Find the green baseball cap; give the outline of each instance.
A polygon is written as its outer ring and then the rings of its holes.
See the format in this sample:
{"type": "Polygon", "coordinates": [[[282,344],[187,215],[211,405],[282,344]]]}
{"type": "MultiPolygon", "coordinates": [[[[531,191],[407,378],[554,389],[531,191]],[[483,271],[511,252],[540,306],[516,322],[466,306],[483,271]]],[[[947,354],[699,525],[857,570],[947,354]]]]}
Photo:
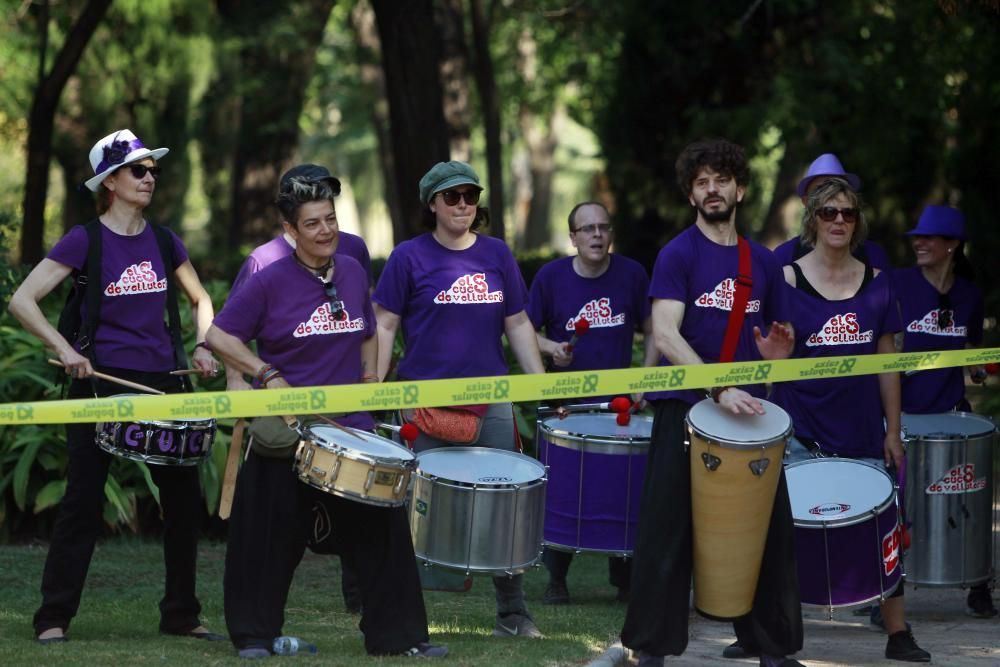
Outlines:
{"type": "Polygon", "coordinates": [[[419,192],[421,201],[428,204],[435,194],[443,190],[463,184],[473,185],[482,190],[478,176],[469,164],[459,161],[450,161],[436,163],[419,181],[419,192]]]}

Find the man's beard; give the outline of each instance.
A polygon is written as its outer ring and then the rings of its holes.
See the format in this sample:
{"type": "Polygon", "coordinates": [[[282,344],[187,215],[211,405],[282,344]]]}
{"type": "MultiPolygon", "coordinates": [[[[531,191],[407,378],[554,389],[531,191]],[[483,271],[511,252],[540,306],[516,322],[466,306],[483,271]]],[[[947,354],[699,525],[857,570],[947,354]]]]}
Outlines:
{"type": "Polygon", "coordinates": [[[695,206],[704,221],[711,223],[724,223],[729,222],[732,214],[738,204],[734,204],[722,209],[708,211],[700,205],[695,206]]]}

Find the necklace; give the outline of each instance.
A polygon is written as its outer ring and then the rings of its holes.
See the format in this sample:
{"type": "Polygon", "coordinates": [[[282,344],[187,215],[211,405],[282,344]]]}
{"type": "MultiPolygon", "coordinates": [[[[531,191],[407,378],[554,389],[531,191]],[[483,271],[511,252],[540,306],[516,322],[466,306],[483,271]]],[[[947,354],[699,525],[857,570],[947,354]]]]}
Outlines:
{"type": "Polygon", "coordinates": [[[333,265],[333,260],[332,256],[323,264],[319,266],[312,266],[306,263],[298,256],[297,252],[293,252],[293,255],[297,263],[311,272],[318,278],[323,281],[323,275],[327,274],[333,265]]]}

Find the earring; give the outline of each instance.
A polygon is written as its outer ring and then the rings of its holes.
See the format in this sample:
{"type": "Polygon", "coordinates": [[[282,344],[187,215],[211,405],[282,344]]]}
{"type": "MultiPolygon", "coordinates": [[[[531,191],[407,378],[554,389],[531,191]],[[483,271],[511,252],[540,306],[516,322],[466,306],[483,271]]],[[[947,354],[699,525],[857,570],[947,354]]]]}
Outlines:
{"type": "Polygon", "coordinates": [[[952,253],[953,252],[953,248],[949,248],[947,251],[948,253],[952,253]]]}

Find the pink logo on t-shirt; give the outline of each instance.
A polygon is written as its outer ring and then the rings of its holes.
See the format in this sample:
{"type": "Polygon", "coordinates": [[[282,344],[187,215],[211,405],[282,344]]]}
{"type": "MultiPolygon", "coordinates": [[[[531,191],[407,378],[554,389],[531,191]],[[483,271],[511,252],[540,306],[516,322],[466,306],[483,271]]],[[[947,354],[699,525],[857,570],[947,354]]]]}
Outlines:
{"type": "Polygon", "coordinates": [[[434,304],[467,304],[500,303],[504,300],[503,290],[490,292],[485,273],[465,274],[455,280],[449,289],[438,293],[434,299],[434,304]]]}
{"type": "Polygon", "coordinates": [[[844,314],[831,316],[818,332],[811,333],[805,344],[811,347],[832,345],[870,343],[873,339],[873,330],[862,332],[858,320],[857,312],[849,312],[844,314]]]}
{"type": "Polygon", "coordinates": [[[324,303],[313,311],[312,315],[305,321],[298,324],[294,329],[293,336],[299,338],[307,336],[337,334],[363,331],[365,327],[363,316],[351,320],[347,309],[343,310],[337,317],[332,316],[329,303],[324,303]]]}
{"type": "Polygon", "coordinates": [[[123,271],[118,281],[108,284],[104,291],[104,296],[121,296],[148,293],[161,292],[167,290],[167,281],[158,277],[151,261],[147,260],[128,267],[123,271]]]}
{"type": "Polygon", "coordinates": [[[613,314],[611,299],[607,296],[587,302],[581,309],[576,316],[569,319],[564,327],[568,331],[575,332],[577,322],[582,318],[588,322],[590,327],[617,327],[625,324],[625,313],[613,314]]]}
{"type": "Polygon", "coordinates": [[[951,336],[964,337],[967,333],[967,327],[963,326],[957,326],[953,323],[950,327],[940,327],[938,323],[940,311],[939,309],[933,309],[924,316],[913,321],[907,326],[906,331],[914,333],[923,333],[941,336],[951,336]]]}
{"type": "MultiPolygon", "coordinates": [[[[712,290],[703,294],[695,300],[695,305],[700,307],[715,308],[726,311],[731,311],[735,295],[735,280],[731,278],[727,278],[723,280],[712,290]]],[[[745,312],[750,313],[759,312],[760,308],[760,300],[749,300],[745,312]]]]}

